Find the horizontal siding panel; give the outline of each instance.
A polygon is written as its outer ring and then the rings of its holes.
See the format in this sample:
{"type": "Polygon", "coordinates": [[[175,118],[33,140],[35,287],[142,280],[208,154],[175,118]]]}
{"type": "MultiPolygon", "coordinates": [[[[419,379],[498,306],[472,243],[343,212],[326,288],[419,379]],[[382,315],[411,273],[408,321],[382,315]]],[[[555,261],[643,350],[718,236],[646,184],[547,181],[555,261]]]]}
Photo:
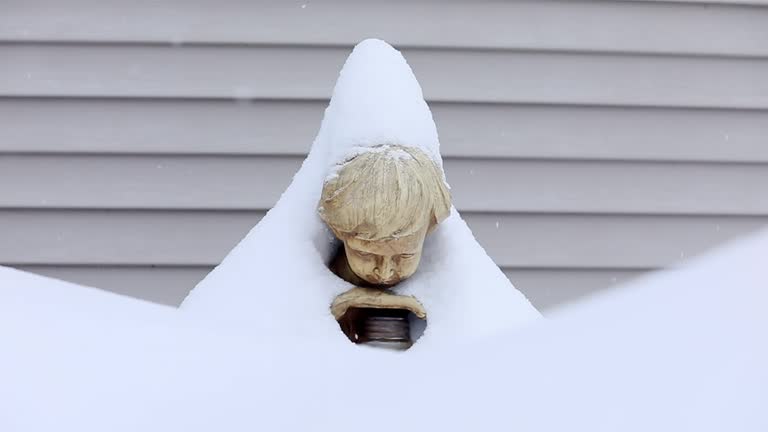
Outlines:
{"type": "MultiPolygon", "coordinates": [[[[208,266],[198,267],[159,267],[71,266],[19,266],[22,270],[119,293],[160,303],[172,305],[179,305],[187,294],[213,267],[208,266]]],[[[633,278],[642,273],[637,271],[609,270],[592,269],[588,270],[572,270],[550,269],[540,270],[518,269],[504,269],[505,273],[519,290],[523,292],[536,307],[545,311],[561,304],[577,300],[591,294],[617,285],[633,278]]]]}
{"type": "MultiPolygon", "coordinates": [[[[590,159],[768,162],[768,111],[630,108],[446,103],[432,103],[432,110],[440,132],[443,154],[448,157],[590,159]]],[[[253,101],[248,103],[202,100],[151,100],[41,99],[7,98],[0,101],[0,152],[46,153],[146,153],[282,155],[304,155],[317,132],[326,101],[253,101]]]]}
{"type": "Polygon", "coordinates": [[[588,296],[597,294],[608,289],[617,287],[638,277],[646,272],[635,270],[596,269],[573,270],[569,269],[503,269],[504,272],[517,289],[524,293],[528,299],[536,308],[546,313],[558,306],[577,301],[582,300],[588,296]]]}
{"type": "MultiPolygon", "coordinates": [[[[696,213],[719,214],[768,214],[768,164],[672,163],[520,160],[447,159],[445,165],[456,207],[464,211],[687,214],[696,213]]],[[[187,209],[266,209],[272,207],[302,162],[299,157],[191,156],[0,155],[0,208],[90,208],[187,209]]]]}
{"type": "Polygon", "coordinates": [[[657,3],[668,4],[681,3],[700,4],[708,6],[729,5],[765,6],[768,5],[768,0],[618,0],[621,1],[646,2],[651,3],[657,3]]]}
{"type": "MultiPolygon", "coordinates": [[[[213,265],[218,263],[261,217],[259,212],[41,211],[0,211],[0,263],[8,264],[133,265],[213,265]]],[[[755,231],[768,223],[768,217],[694,217],[648,216],[489,214],[466,213],[465,217],[478,240],[497,264],[503,267],[558,268],[606,268],[643,269],[674,265],[724,241],[755,231]]]]}
{"type": "Polygon", "coordinates": [[[216,265],[263,216],[263,212],[147,212],[125,211],[19,211],[0,211],[0,217],[3,243],[0,247],[0,262],[6,264],[62,264],[79,265],[98,264],[131,265],[216,265]]]}
{"type": "Polygon", "coordinates": [[[491,214],[468,214],[466,219],[475,236],[494,260],[503,267],[617,268],[642,269],[676,265],[692,257],[733,238],[755,232],[768,224],[768,217],[690,216],[582,215],[529,214],[525,215],[491,214]]]}
{"type": "MultiPolygon", "coordinates": [[[[548,103],[743,108],[768,108],[768,59],[650,56],[415,49],[408,49],[405,54],[423,86],[426,98],[433,101],[548,103]]],[[[325,48],[210,46],[183,47],[145,46],[11,44],[0,46],[4,67],[0,69],[0,96],[179,97],[257,99],[324,99],[329,97],[339,70],[349,52],[346,48],[325,48]]]]}
{"type": "Polygon", "coordinates": [[[68,266],[45,265],[41,266],[15,266],[22,270],[54,278],[76,283],[158,303],[178,306],[190,290],[209,273],[212,267],[152,267],[92,266],[68,266]]]}
{"type": "Polygon", "coordinates": [[[477,1],[450,2],[428,1],[398,2],[367,2],[345,1],[319,2],[241,2],[235,7],[212,7],[209,3],[176,1],[155,2],[71,1],[18,1],[7,2],[0,18],[0,41],[61,41],[182,43],[351,45],[367,37],[378,37],[403,46],[555,50],[585,50],[742,55],[768,55],[768,28],[764,25],[768,20],[768,10],[717,5],[649,4],[626,2],[561,2],[527,1],[505,2],[477,1]]]}

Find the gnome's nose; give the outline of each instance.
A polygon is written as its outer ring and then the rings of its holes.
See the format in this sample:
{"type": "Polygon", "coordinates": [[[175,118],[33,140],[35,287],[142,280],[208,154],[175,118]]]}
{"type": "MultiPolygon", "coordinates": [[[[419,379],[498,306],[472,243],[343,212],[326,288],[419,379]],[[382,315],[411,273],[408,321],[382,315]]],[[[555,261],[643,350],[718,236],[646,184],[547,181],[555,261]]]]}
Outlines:
{"type": "Polygon", "coordinates": [[[378,278],[379,282],[384,283],[393,282],[396,278],[395,269],[393,265],[389,261],[385,260],[379,266],[375,267],[373,271],[374,275],[378,278]]]}

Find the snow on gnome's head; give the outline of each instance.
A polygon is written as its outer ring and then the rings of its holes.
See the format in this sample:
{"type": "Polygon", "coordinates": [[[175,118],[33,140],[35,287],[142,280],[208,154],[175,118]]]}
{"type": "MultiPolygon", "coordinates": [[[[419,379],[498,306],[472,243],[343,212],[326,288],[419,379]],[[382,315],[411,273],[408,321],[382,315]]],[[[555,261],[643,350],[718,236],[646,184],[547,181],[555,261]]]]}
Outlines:
{"type": "Polygon", "coordinates": [[[441,169],[422,151],[416,148],[394,145],[380,145],[372,147],[341,164],[336,172],[325,181],[319,205],[319,213],[337,238],[343,242],[344,253],[336,267],[337,274],[353,283],[380,286],[391,286],[413,275],[418,267],[425,238],[451,212],[450,196],[441,169]]]}
{"type": "Polygon", "coordinates": [[[319,216],[343,244],[330,262],[330,268],[337,276],[353,285],[351,289],[335,298],[330,308],[345,334],[354,342],[399,340],[405,348],[410,345],[409,314],[426,321],[427,312],[416,296],[397,294],[393,286],[415,274],[420,263],[425,239],[451,212],[451,198],[442,168],[436,128],[420,87],[402,54],[383,41],[370,39],[357,45],[342,69],[316,142],[326,148],[329,164],[318,205],[319,216]]]}
{"type": "Polygon", "coordinates": [[[402,54],[384,41],[369,38],[357,45],[343,67],[324,120],[319,138],[329,150],[330,159],[329,172],[325,179],[318,207],[320,216],[344,246],[333,269],[340,277],[358,286],[391,286],[413,275],[419,265],[425,236],[451,213],[451,203],[440,157],[437,130],[419,84],[402,54]]]}

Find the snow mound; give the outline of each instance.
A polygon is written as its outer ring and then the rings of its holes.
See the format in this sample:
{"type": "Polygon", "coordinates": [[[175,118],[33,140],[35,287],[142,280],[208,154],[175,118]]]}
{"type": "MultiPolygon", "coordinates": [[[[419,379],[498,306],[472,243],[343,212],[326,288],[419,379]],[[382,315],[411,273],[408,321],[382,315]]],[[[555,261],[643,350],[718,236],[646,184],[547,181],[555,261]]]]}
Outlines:
{"type": "Polygon", "coordinates": [[[768,266],[768,231],[752,239],[732,245],[674,271],[651,275],[626,287],[568,306],[522,331],[509,331],[466,343],[386,357],[361,349],[353,362],[342,353],[320,349],[327,341],[303,340],[303,344],[278,350],[270,337],[291,338],[291,334],[255,335],[246,329],[171,327],[142,320],[129,327],[119,325],[107,334],[86,317],[38,322],[28,328],[13,327],[19,322],[0,313],[1,367],[0,372],[0,430],[13,432],[63,430],[91,431],[332,430],[359,427],[369,431],[481,430],[594,431],[718,431],[762,432],[768,429],[768,412],[763,408],[768,397],[768,313],[768,266]],[[374,409],[378,400],[384,408],[374,409]]]}
{"type": "Polygon", "coordinates": [[[346,160],[363,151],[368,151],[370,147],[385,144],[397,144],[421,149],[441,166],[438,135],[431,113],[424,99],[421,87],[403,56],[386,42],[374,39],[368,39],[358,44],[343,66],[333,92],[332,100],[326,111],[320,131],[313,146],[326,153],[327,160],[332,164],[346,160]]]}
{"type": "MultiPolygon", "coordinates": [[[[181,310],[200,319],[249,327],[256,333],[279,331],[300,340],[324,340],[331,351],[351,347],[330,313],[329,307],[334,297],[352,287],[329,271],[326,265],[339,245],[316,213],[323,181],[351,157],[379,145],[393,144],[420,148],[442,167],[436,127],[419,85],[402,55],[382,40],[366,40],[357,46],[344,65],[319,131],[306,160],[276,205],[263,219],[190,294],[181,306],[181,310]]],[[[520,292],[516,290],[477,242],[455,207],[449,216],[426,241],[422,260],[418,272],[395,289],[399,292],[416,296],[429,312],[427,330],[411,351],[434,345],[470,339],[501,330],[523,326],[540,315],[520,292]]]]}
{"type": "Polygon", "coordinates": [[[0,266],[0,314],[6,319],[21,322],[34,322],[40,320],[66,321],[72,318],[85,318],[110,322],[150,319],[154,317],[169,317],[176,312],[174,308],[101,290],[30,273],[7,267],[0,266]]]}

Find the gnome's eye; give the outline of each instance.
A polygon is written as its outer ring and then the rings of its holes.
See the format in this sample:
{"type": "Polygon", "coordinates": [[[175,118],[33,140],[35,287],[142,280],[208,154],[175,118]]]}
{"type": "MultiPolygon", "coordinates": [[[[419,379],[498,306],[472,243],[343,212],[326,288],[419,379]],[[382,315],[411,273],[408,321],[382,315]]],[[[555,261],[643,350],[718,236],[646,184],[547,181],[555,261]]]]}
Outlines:
{"type": "Polygon", "coordinates": [[[407,253],[409,254],[401,254],[399,255],[401,259],[409,259],[414,257],[416,255],[412,253],[407,253]]]}
{"type": "Polygon", "coordinates": [[[357,250],[354,251],[358,256],[366,258],[371,257],[374,255],[370,253],[357,250]]]}

